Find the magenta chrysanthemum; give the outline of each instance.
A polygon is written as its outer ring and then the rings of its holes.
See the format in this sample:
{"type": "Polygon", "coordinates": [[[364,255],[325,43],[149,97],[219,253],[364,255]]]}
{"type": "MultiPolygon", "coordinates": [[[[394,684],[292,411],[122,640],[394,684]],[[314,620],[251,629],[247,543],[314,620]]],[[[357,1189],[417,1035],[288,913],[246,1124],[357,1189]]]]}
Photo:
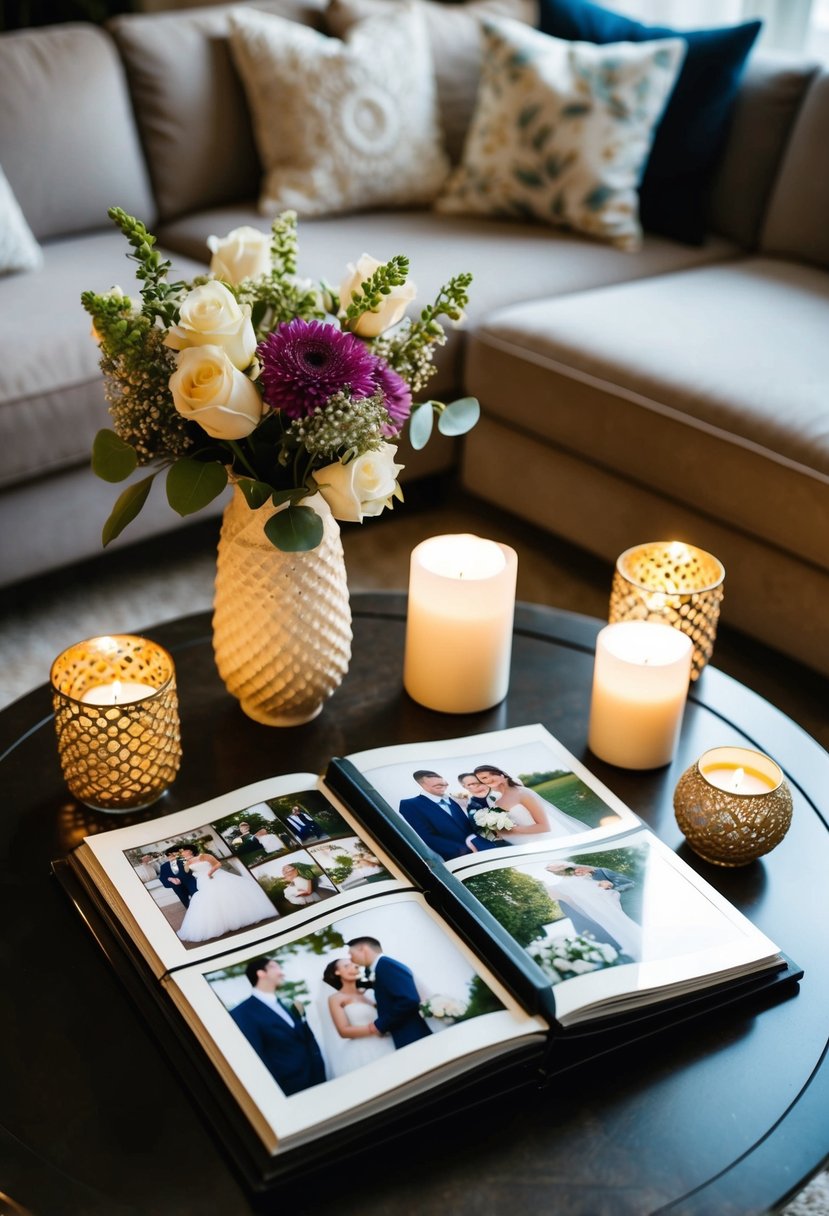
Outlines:
{"type": "Polygon", "coordinates": [[[384,404],[389,416],[389,424],[383,429],[386,438],[398,435],[411,412],[412,404],[412,395],[408,385],[398,373],[391,368],[381,359],[377,358],[375,372],[376,387],[382,390],[384,397],[384,404]]]}
{"type": "Polygon", "coordinates": [[[257,348],[262,367],[263,396],[268,405],[294,419],[305,417],[314,413],[337,392],[347,391],[352,398],[369,397],[376,391],[376,359],[359,339],[327,323],[297,318],[289,322],[283,322],[257,348]]]}

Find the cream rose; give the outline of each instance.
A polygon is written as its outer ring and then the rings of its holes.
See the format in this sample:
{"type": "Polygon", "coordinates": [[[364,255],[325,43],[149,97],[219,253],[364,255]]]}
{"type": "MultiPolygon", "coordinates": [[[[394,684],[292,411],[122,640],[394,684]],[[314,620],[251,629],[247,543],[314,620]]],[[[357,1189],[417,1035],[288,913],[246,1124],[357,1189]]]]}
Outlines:
{"type": "Polygon", "coordinates": [[[181,306],[179,324],[170,328],[164,344],[179,352],[189,347],[209,345],[222,347],[235,368],[243,370],[252,363],[257,343],[250,317],[250,306],[240,306],[228,288],[217,280],[197,287],[189,292],[181,306]]]}
{"type": "Polygon", "coordinates": [[[177,369],[170,378],[169,382],[176,410],[187,419],[196,422],[212,437],[218,439],[241,439],[250,434],[263,416],[263,403],[258,391],[250,379],[234,367],[223,348],[213,345],[184,348],[177,356],[177,369]]]}
{"type": "Polygon", "coordinates": [[[254,279],[266,274],[271,264],[269,234],[247,225],[233,229],[223,238],[209,236],[206,243],[212,254],[209,270],[211,274],[227,283],[237,285],[247,278],[254,279]]]}
{"type": "MultiPolygon", "coordinates": [[[[404,316],[407,306],[416,297],[416,287],[408,280],[404,285],[392,288],[388,294],[383,296],[380,304],[376,310],[362,314],[357,321],[344,326],[360,337],[374,338],[399,322],[404,316]]],[[[340,303],[343,311],[349,306],[355,293],[359,293],[361,285],[383,264],[364,252],[356,265],[348,264],[349,275],[343,281],[340,287],[340,303]]]]}
{"type": "Polygon", "coordinates": [[[378,515],[389,503],[397,488],[397,475],[404,466],[394,462],[397,447],[385,442],[378,450],[365,453],[346,463],[336,462],[314,473],[319,490],[337,520],[361,523],[364,517],[378,515]]]}

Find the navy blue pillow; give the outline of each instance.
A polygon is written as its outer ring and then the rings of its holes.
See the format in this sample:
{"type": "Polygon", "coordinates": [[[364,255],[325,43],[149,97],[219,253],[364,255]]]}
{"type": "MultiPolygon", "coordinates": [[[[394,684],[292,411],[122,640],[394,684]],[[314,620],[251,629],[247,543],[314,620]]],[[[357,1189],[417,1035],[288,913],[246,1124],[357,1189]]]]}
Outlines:
{"type": "Polygon", "coordinates": [[[727,28],[690,31],[648,26],[586,0],[540,0],[540,31],[570,41],[585,41],[601,44],[622,41],[637,42],[672,36],[680,37],[688,43],[686,57],[655,134],[654,141],[640,187],[640,218],[644,228],[689,244],[701,244],[705,236],[708,192],[728,131],[729,122],[744,65],[763,23],[758,20],[727,28]]]}

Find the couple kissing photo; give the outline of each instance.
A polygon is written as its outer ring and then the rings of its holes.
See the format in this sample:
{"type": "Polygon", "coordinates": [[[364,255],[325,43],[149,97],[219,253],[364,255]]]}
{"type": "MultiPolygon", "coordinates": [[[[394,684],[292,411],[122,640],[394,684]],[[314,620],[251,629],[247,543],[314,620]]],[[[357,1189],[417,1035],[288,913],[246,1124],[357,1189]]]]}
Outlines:
{"type": "Polygon", "coordinates": [[[388,1061],[392,1056],[466,1021],[504,1008],[498,998],[483,982],[469,962],[418,904],[398,902],[379,910],[356,913],[292,941],[276,945],[243,961],[205,976],[235,1024],[286,1096],[388,1061]]]}

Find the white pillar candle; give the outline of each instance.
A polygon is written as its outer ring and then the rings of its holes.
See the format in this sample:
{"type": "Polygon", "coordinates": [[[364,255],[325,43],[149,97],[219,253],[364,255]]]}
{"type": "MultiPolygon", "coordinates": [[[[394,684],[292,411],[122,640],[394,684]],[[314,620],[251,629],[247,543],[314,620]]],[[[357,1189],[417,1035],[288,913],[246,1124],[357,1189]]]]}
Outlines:
{"type": "Polygon", "coordinates": [[[703,778],[710,784],[726,792],[741,795],[767,794],[777,788],[783,780],[782,770],[771,758],[751,749],[735,747],[719,747],[704,753],[698,762],[698,768],[703,778]]]}
{"type": "Polygon", "coordinates": [[[131,681],[116,680],[91,687],[81,696],[81,701],[88,704],[101,705],[121,705],[133,703],[144,699],[154,694],[157,690],[152,685],[131,681]]]}
{"type": "Polygon", "coordinates": [[[689,636],[666,624],[637,621],[626,621],[608,625],[597,635],[588,744],[595,755],[606,762],[628,769],[649,769],[667,764],[672,759],[678,739],[689,685],[693,645],[689,636]]]}
{"type": "Polygon", "coordinates": [[[470,713],[486,709],[500,702],[508,692],[517,570],[517,555],[511,547],[468,534],[432,537],[418,545],[411,554],[409,592],[403,684],[411,697],[429,708],[449,713],[470,713]]]}

